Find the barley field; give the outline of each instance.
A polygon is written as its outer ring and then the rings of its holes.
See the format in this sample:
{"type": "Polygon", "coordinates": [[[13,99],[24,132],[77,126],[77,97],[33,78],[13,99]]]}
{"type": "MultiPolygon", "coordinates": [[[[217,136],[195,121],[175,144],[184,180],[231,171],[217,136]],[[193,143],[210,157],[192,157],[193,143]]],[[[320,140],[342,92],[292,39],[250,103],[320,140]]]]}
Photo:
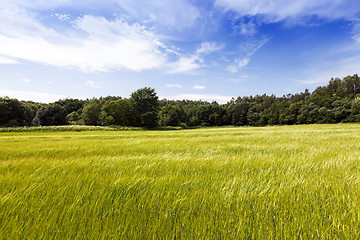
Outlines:
{"type": "Polygon", "coordinates": [[[129,130],[117,131],[64,131],[0,132],[0,239],[360,239],[360,124],[339,124],[334,125],[283,126],[254,128],[246,127],[209,128],[186,130],[162,131],[129,130]]]}

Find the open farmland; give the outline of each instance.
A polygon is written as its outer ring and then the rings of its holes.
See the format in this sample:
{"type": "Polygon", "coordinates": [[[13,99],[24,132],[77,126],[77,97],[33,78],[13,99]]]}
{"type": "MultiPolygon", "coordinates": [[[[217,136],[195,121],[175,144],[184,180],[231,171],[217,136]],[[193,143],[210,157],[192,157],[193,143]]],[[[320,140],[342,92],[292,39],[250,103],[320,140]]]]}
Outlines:
{"type": "Polygon", "coordinates": [[[108,239],[242,239],[246,238],[267,239],[360,239],[360,124],[340,124],[336,125],[318,125],[251,128],[211,128],[175,131],[94,131],[72,132],[0,132],[0,239],[108,239]]]}

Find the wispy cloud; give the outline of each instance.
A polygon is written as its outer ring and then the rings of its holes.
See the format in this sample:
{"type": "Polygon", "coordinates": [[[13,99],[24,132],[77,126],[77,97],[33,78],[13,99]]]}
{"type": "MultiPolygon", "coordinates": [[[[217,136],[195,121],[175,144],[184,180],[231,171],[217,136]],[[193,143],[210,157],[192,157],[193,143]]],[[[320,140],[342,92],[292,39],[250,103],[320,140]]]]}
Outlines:
{"type": "Polygon", "coordinates": [[[229,78],[225,79],[226,82],[237,83],[243,82],[249,80],[254,80],[258,78],[255,76],[246,75],[242,75],[240,76],[239,76],[235,78],[229,78]]]}
{"type": "Polygon", "coordinates": [[[194,89],[200,90],[204,90],[205,88],[205,86],[201,85],[194,85],[193,88],[194,89]]]}
{"type": "Polygon", "coordinates": [[[237,59],[230,65],[226,67],[228,68],[226,68],[229,72],[234,73],[238,72],[241,68],[245,67],[250,62],[250,58],[249,58],[250,56],[246,57],[245,57],[241,59],[237,59]]]}
{"type": "Polygon", "coordinates": [[[334,61],[330,62],[323,66],[314,66],[308,69],[305,73],[305,77],[302,79],[294,80],[302,85],[315,85],[324,84],[328,83],[331,78],[335,78],[337,77],[342,78],[348,75],[351,75],[359,73],[360,59],[360,55],[355,55],[347,57],[340,59],[335,59],[334,61]]]}
{"type": "MultiPolygon", "coordinates": [[[[47,1],[41,0],[1,0],[2,4],[7,5],[18,6],[22,9],[30,9],[40,11],[60,8],[61,9],[71,9],[84,12],[87,14],[94,13],[94,15],[98,15],[102,13],[119,13],[127,15],[132,19],[138,22],[147,23],[161,27],[165,27],[175,29],[181,29],[191,27],[194,23],[201,15],[200,10],[196,7],[188,0],[176,1],[178,0],[169,0],[165,1],[159,0],[144,1],[122,0],[106,0],[102,1],[94,0],[78,0],[74,1],[70,0],[51,0],[47,1]]],[[[69,16],[68,14],[56,13],[60,20],[66,20],[69,16]]]]}
{"type": "Polygon", "coordinates": [[[75,17],[65,13],[57,13],[52,9],[51,17],[57,18],[59,22],[68,24],[66,30],[53,28],[51,24],[44,23],[39,20],[36,13],[29,10],[39,8],[43,10],[59,7],[78,7],[89,3],[84,1],[74,4],[67,0],[52,1],[45,3],[39,0],[34,1],[32,7],[28,0],[5,0],[0,5],[5,10],[0,12],[0,16],[3,22],[0,26],[0,64],[18,63],[24,61],[29,61],[71,69],[77,69],[84,72],[107,71],[122,69],[137,71],[152,69],[159,69],[171,74],[191,71],[207,66],[203,64],[205,55],[221,50],[225,45],[214,42],[204,42],[192,53],[186,53],[180,54],[178,48],[174,46],[167,46],[160,38],[161,34],[153,33],[153,26],[147,27],[144,21],[133,21],[141,19],[151,19],[169,26],[181,25],[179,29],[191,25],[199,15],[198,9],[186,1],[164,1],[156,0],[143,3],[131,1],[109,1],[108,7],[113,5],[126,11],[130,17],[116,16],[109,18],[87,14],[75,17]]]}
{"type": "Polygon", "coordinates": [[[53,16],[57,17],[61,22],[66,22],[70,21],[71,18],[69,14],[61,14],[55,13],[53,16]]]}
{"type": "Polygon", "coordinates": [[[166,84],[166,87],[171,88],[177,88],[181,89],[182,87],[182,85],[178,84],[166,84]]]}
{"type": "Polygon", "coordinates": [[[235,11],[242,16],[257,16],[261,17],[263,21],[270,22],[278,22],[287,19],[293,21],[294,17],[299,19],[308,16],[316,16],[327,19],[349,19],[357,16],[360,11],[360,5],[357,0],[338,0],[334,1],[326,0],[316,0],[318,1],[308,0],[291,1],[285,0],[244,0],[240,1],[236,0],[216,0],[215,5],[225,9],[235,11]]]}
{"type": "Polygon", "coordinates": [[[20,100],[31,101],[46,103],[49,103],[57,101],[57,100],[67,98],[68,96],[56,94],[45,93],[41,92],[23,91],[0,89],[0,96],[7,96],[11,98],[16,98],[20,100]]]}
{"type": "Polygon", "coordinates": [[[4,57],[0,56],[0,64],[18,64],[18,62],[14,60],[7,57],[4,57]]]}
{"type": "Polygon", "coordinates": [[[148,21],[150,18],[150,22],[154,23],[157,27],[164,27],[179,30],[193,26],[195,22],[201,15],[199,9],[192,4],[191,1],[185,0],[180,1],[176,0],[168,0],[166,1],[160,0],[142,1],[126,0],[119,1],[114,1],[116,5],[126,10],[127,14],[129,14],[132,18],[137,19],[143,21],[148,21]]]}
{"type": "Polygon", "coordinates": [[[99,82],[90,80],[91,81],[88,81],[87,80],[86,85],[92,88],[99,88],[100,87],[100,83],[99,82]]]}
{"type": "Polygon", "coordinates": [[[81,17],[75,22],[73,31],[64,34],[51,29],[46,28],[34,19],[26,15],[22,15],[21,19],[14,16],[3,16],[9,24],[10,28],[0,27],[0,54],[10,57],[63,67],[80,69],[85,72],[98,71],[108,71],[112,69],[128,69],[136,71],[162,67],[166,61],[166,57],[162,52],[156,41],[158,41],[152,34],[142,26],[138,24],[130,24],[121,19],[110,21],[102,17],[86,16],[81,17]],[[31,32],[27,30],[30,26],[31,32]]]}
{"type": "Polygon", "coordinates": [[[223,49],[225,45],[214,42],[202,42],[200,46],[193,53],[188,56],[180,56],[178,60],[178,61],[171,63],[167,64],[168,69],[167,73],[174,74],[174,73],[187,72],[195,70],[206,66],[204,63],[204,56],[205,56],[211,53],[219,51],[223,49]]]}
{"type": "Polygon", "coordinates": [[[360,19],[356,19],[354,22],[353,37],[352,36],[353,40],[357,43],[356,44],[360,45],[360,19]]]}
{"type": "Polygon", "coordinates": [[[220,44],[215,42],[202,42],[201,45],[196,51],[197,54],[207,54],[218,51],[223,49],[225,45],[224,44],[220,44]]]}
{"type": "Polygon", "coordinates": [[[23,79],[22,80],[22,81],[28,83],[32,81],[31,79],[25,78],[23,79]]]}
{"type": "Polygon", "coordinates": [[[166,67],[168,69],[167,72],[168,74],[172,74],[184,72],[187,72],[198,69],[202,66],[202,58],[196,55],[192,55],[194,56],[186,57],[180,57],[178,61],[172,63],[168,63],[166,67]]]}
{"type": "Polygon", "coordinates": [[[239,23],[238,21],[234,21],[233,26],[235,33],[247,36],[251,36],[257,33],[258,29],[257,31],[258,26],[252,17],[250,20],[243,19],[245,18],[240,18],[239,23]]]}
{"type": "Polygon", "coordinates": [[[241,57],[235,58],[235,60],[229,65],[225,68],[231,73],[236,73],[242,68],[243,68],[249,64],[251,58],[263,45],[267,43],[269,39],[266,38],[258,41],[253,41],[245,43],[242,44],[239,49],[239,55],[241,55],[241,57]]]}
{"type": "Polygon", "coordinates": [[[225,103],[231,100],[232,96],[225,96],[214,94],[181,94],[173,96],[160,97],[162,100],[162,98],[178,100],[184,99],[189,100],[200,100],[212,102],[212,101],[216,101],[220,103],[225,103]]]}

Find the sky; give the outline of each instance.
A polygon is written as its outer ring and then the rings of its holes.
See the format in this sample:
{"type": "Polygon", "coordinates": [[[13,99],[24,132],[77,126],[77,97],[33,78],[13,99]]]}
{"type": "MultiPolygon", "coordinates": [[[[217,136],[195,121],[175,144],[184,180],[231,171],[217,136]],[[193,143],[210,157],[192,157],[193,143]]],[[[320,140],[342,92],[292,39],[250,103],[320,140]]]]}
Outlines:
{"type": "Polygon", "coordinates": [[[326,85],[330,79],[360,73],[360,0],[354,0],[140,0],[0,0],[0,96],[47,103],[67,98],[77,98],[82,99],[105,96],[119,96],[128,98],[133,91],[145,87],[154,88],[160,98],[214,101],[225,103],[233,97],[266,94],[279,96],[303,92],[306,88],[312,91],[318,86],[326,85]]]}

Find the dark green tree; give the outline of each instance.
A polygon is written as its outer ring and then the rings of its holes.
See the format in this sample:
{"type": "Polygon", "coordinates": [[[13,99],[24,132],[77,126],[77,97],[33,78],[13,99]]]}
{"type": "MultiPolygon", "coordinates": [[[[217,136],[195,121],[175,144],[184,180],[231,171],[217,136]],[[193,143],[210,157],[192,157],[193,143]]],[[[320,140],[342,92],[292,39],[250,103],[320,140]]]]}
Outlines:
{"type": "Polygon", "coordinates": [[[248,125],[247,114],[249,109],[249,105],[247,102],[244,101],[237,103],[230,104],[227,110],[229,117],[231,120],[231,124],[237,126],[241,126],[248,125]]]}
{"type": "Polygon", "coordinates": [[[64,99],[56,101],[55,103],[63,107],[64,107],[65,110],[67,114],[69,114],[73,112],[78,112],[76,113],[80,114],[83,107],[85,103],[85,101],[83,100],[68,98],[66,99],[64,99]]]}
{"type": "Polygon", "coordinates": [[[179,126],[183,119],[185,114],[183,110],[178,106],[170,104],[166,105],[161,109],[161,110],[159,114],[160,120],[160,124],[163,126],[179,126]]]}
{"type": "Polygon", "coordinates": [[[352,101],[351,112],[350,120],[353,122],[360,122],[360,96],[356,98],[352,101]]]}
{"type": "Polygon", "coordinates": [[[134,109],[134,116],[135,116],[134,120],[133,125],[137,126],[150,127],[156,127],[158,124],[159,117],[158,115],[160,107],[159,106],[159,101],[155,89],[147,87],[139,89],[131,94],[130,101],[132,102],[134,109]]]}
{"type": "Polygon", "coordinates": [[[66,117],[67,115],[65,109],[61,106],[57,104],[51,104],[41,108],[37,113],[34,119],[33,120],[33,125],[38,126],[49,126],[66,125],[67,123],[66,117]]]}
{"type": "Polygon", "coordinates": [[[334,101],[332,105],[333,107],[332,111],[335,122],[339,123],[340,122],[348,122],[351,114],[352,101],[348,99],[344,99],[340,100],[334,101]]]}
{"type": "Polygon", "coordinates": [[[18,99],[13,99],[6,97],[4,98],[0,98],[0,126],[7,127],[30,126],[35,115],[38,107],[35,104],[22,102],[17,100],[18,99]]]}
{"type": "Polygon", "coordinates": [[[119,99],[117,100],[112,100],[108,101],[103,105],[103,109],[107,114],[109,117],[110,115],[113,120],[113,124],[123,126],[129,126],[132,121],[133,109],[132,103],[128,100],[126,99],[119,99]]]}
{"type": "Polygon", "coordinates": [[[101,119],[102,115],[101,113],[102,107],[101,103],[99,99],[94,98],[86,105],[85,105],[81,115],[81,118],[85,125],[92,125],[94,126],[101,125],[101,119]]]}
{"type": "Polygon", "coordinates": [[[75,111],[72,112],[66,116],[66,118],[69,124],[73,125],[77,124],[80,119],[80,115],[75,111]]]}

